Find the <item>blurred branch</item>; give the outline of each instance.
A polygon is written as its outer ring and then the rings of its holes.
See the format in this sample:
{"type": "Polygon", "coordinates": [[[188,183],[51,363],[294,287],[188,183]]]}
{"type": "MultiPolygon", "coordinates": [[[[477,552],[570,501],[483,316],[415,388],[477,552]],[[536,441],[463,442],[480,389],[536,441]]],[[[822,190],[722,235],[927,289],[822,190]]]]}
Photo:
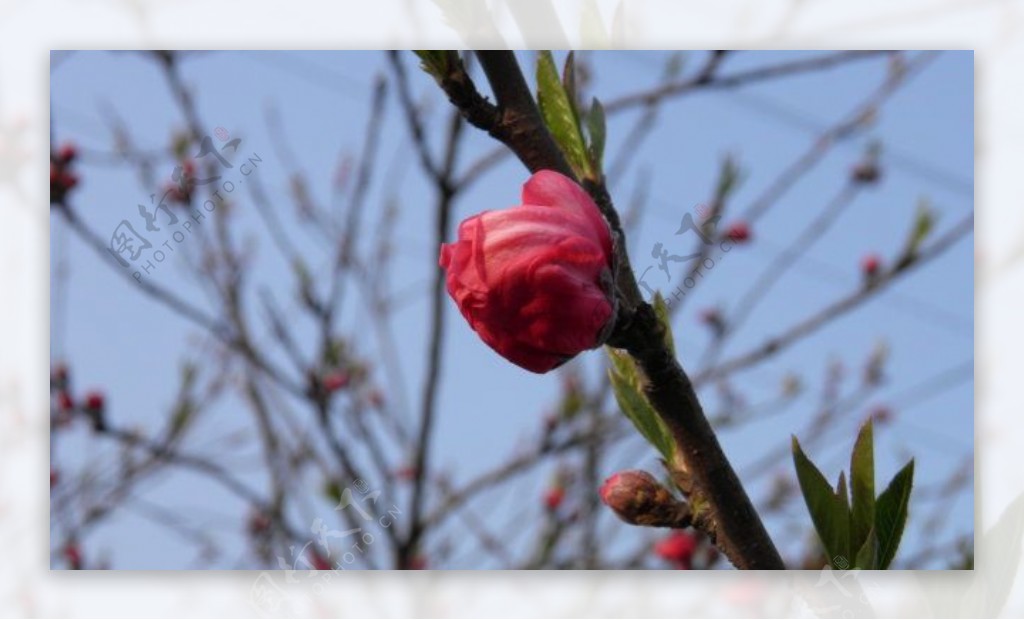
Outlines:
{"type": "Polygon", "coordinates": [[[610,114],[628,108],[643,105],[650,105],[661,99],[680,95],[696,89],[725,89],[743,86],[775,78],[826,69],[853,61],[872,58],[890,52],[874,50],[870,51],[845,51],[748,70],[724,76],[702,72],[692,78],[668,83],[646,91],[632,94],[608,101],[605,105],[606,112],[610,114]]]}
{"type": "Polygon", "coordinates": [[[916,259],[904,267],[881,274],[873,286],[863,287],[788,328],[780,334],[768,339],[764,344],[752,350],[704,371],[697,375],[695,381],[698,385],[741,370],[772,356],[864,303],[906,274],[927,263],[933,258],[941,254],[973,231],[974,214],[972,212],[944,235],[925,248],[921,250],[916,259]]]}

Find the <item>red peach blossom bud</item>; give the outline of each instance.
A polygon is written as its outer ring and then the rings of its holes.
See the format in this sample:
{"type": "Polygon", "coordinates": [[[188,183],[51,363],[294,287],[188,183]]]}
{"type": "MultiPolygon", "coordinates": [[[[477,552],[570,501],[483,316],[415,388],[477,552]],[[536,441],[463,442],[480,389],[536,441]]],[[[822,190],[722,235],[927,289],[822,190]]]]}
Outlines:
{"type": "Polygon", "coordinates": [[[104,406],[104,396],[102,392],[95,391],[87,393],[84,402],[84,407],[89,410],[103,410],[104,406]]]}
{"type": "Polygon", "coordinates": [[[70,542],[65,545],[63,551],[63,555],[69,566],[73,570],[81,570],[83,567],[82,556],[81,551],[77,543],[70,542]]]}
{"type": "Polygon", "coordinates": [[[57,153],[56,157],[59,162],[63,164],[67,164],[73,161],[77,156],[77,150],[74,144],[70,143],[65,143],[60,148],[57,153]]]}
{"type": "Polygon", "coordinates": [[[728,239],[738,244],[748,242],[751,235],[749,227],[747,223],[743,221],[738,221],[733,223],[726,229],[725,236],[728,239]]]}
{"type": "Polygon", "coordinates": [[[348,386],[350,382],[350,378],[347,372],[341,371],[334,371],[336,372],[331,372],[323,377],[322,384],[326,392],[331,393],[344,388],[348,386]]]}
{"type": "Polygon", "coordinates": [[[58,393],[57,401],[58,405],[58,410],[61,412],[68,413],[74,410],[75,406],[72,398],[68,391],[63,390],[58,393]]]}
{"type": "Polygon", "coordinates": [[[545,508],[550,511],[555,511],[562,505],[565,495],[565,489],[560,486],[556,486],[549,489],[545,494],[543,499],[545,508]]]}
{"type": "Polygon", "coordinates": [[[536,373],[548,372],[583,351],[600,346],[609,336],[615,316],[612,269],[612,241],[609,228],[591,197],[574,181],[552,170],[539,170],[523,185],[521,205],[501,210],[485,211],[460,223],[457,242],[441,245],[440,264],[447,272],[447,290],[470,325],[487,345],[514,364],[536,373]]]}
{"type": "Polygon", "coordinates": [[[685,512],[686,506],[674,498],[669,491],[650,474],[640,470],[629,470],[617,473],[608,478],[599,490],[601,500],[625,522],[636,525],[652,525],[663,526],[672,524],[685,512]]]}
{"type": "Polygon", "coordinates": [[[88,416],[92,422],[93,430],[98,431],[103,431],[106,429],[105,414],[105,402],[104,395],[98,391],[93,391],[86,394],[84,401],[83,410],[88,416]]]}
{"type": "Polygon", "coordinates": [[[877,275],[881,267],[881,258],[876,254],[871,253],[865,256],[861,262],[861,268],[864,275],[869,278],[877,275]]]}
{"type": "Polygon", "coordinates": [[[69,191],[78,184],[78,177],[73,173],[67,171],[63,166],[51,163],[50,180],[51,203],[61,202],[69,191]]]}
{"type": "Polygon", "coordinates": [[[51,467],[50,472],[50,486],[51,490],[54,486],[56,486],[59,481],[59,473],[56,469],[51,467]]]}
{"type": "Polygon", "coordinates": [[[311,548],[310,555],[310,561],[314,570],[331,570],[333,567],[330,561],[325,557],[315,548],[311,548]]]}
{"type": "Polygon", "coordinates": [[[661,558],[674,564],[677,569],[688,570],[692,568],[692,560],[697,547],[697,540],[691,533],[680,531],[676,531],[655,544],[654,553],[661,558]]]}

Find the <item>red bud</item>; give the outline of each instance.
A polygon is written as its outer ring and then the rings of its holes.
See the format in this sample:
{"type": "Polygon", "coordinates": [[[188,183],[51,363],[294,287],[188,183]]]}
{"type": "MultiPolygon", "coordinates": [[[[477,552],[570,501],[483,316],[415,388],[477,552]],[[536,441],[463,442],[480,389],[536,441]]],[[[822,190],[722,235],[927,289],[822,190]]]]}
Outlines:
{"type": "Polygon", "coordinates": [[[61,146],[57,153],[57,160],[63,164],[67,164],[74,160],[77,156],[77,150],[73,143],[66,143],[61,146]]]}
{"type": "Polygon", "coordinates": [[[650,474],[640,470],[631,470],[617,473],[606,480],[599,491],[602,501],[610,508],[625,522],[636,525],[666,526],[677,522],[680,517],[687,512],[687,506],[674,498],[671,493],[650,474]]]}
{"type": "Polygon", "coordinates": [[[560,486],[556,486],[549,489],[544,496],[544,505],[550,512],[558,509],[564,501],[565,491],[563,487],[560,486]]]}
{"type": "Polygon", "coordinates": [[[736,243],[743,243],[749,241],[751,235],[749,227],[746,222],[741,220],[733,223],[727,229],[725,235],[726,238],[736,243]]]}
{"type": "Polygon", "coordinates": [[[674,564],[679,570],[691,570],[693,557],[697,547],[697,540],[691,533],[680,531],[676,531],[655,544],[654,551],[656,555],[674,564]]]}
{"type": "Polygon", "coordinates": [[[103,392],[93,391],[86,394],[84,408],[90,411],[102,411],[104,408],[105,401],[103,392]]]}
{"type": "Polygon", "coordinates": [[[877,275],[881,267],[881,260],[878,255],[873,253],[865,256],[861,262],[861,267],[865,276],[872,277],[877,275]]]}

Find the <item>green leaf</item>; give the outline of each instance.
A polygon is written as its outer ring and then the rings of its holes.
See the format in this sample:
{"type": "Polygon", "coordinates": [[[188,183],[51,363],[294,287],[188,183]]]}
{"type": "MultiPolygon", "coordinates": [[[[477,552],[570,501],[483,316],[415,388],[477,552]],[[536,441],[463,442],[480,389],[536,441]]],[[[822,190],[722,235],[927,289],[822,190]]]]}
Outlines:
{"type": "Polygon", "coordinates": [[[186,397],[177,404],[170,420],[167,433],[167,441],[173,440],[179,437],[193,419],[193,415],[195,412],[195,408],[190,399],[186,397]]]}
{"type": "Polygon", "coordinates": [[[670,433],[664,423],[645,397],[640,387],[640,374],[633,359],[626,353],[606,348],[612,363],[609,373],[612,387],[619,407],[646,440],[658,450],[668,463],[675,463],[675,445],[670,433]]]}
{"type": "Polygon", "coordinates": [[[909,500],[913,482],[914,463],[913,459],[897,473],[887,487],[877,498],[875,516],[875,529],[878,540],[878,568],[885,569],[890,565],[894,557],[902,536],[907,518],[909,500]]]}
{"type": "Polygon", "coordinates": [[[537,98],[541,114],[548,129],[564,154],[577,176],[593,178],[594,176],[583,140],[574,103],[570,99],[556,69],[552,55],[549,51],[542,51],[538,57],[536,75],[538,93],[537,98]]]}
{"type": "Polygon", "coordinates": [[[877,569],[877,562],[878,542],[873,528],[866,534],[864,543],[857,552],[854,568],[869,570],[877,569]]]}
{"type": "Polygon", "coordinates": [[[896,269],[903,268],[916,260],[920,247],[934,228],[936,219],[935,213],[925,198],[920,198],[915,214],[915,218],[900,256],[896,263],[896,269]]]}
{"type": "Polygon", "coordinates": [[[563,66],[562,79],[562,84],[571,108],[578,128],[579,125],[578,105],[579,101],[577,91],[574,51],[569,51],[563,66]]]}
{"type": "Polygon", "coordinates": [[[840,472],[839,478],[835,492],[836,496],[847,510],[851,509],[848,501],[849,496],[847,486],[845,474],[844,472],[840,472]]]}
{"type": "MultiPolygon", "coordinates": [[[[813,523],[832,565],[837,568],[844,569],[849,568],[850,562],[849,538],[850,514],[845,495],[841,497],[832,488],[822,473],[806,456],[802,450],[796,437],[792,437],[792,448],[795,467],[799,484],[813,523]]],[[[845,481],[841,478],[838,487],[845,492],[845,481]]]]}
{"type": "Polygon", "coordinates": [[[589,137],[588,151],[594,170],[599,172],[603,170],[603,158],[606,140],[606,121],[604,109],[600,102],[597,98],[593,98],[590,108],[586,116],[586,123],[587,133],[589,137]]]}
{"type": "Polygon", "coordinates": [[[715,202],[721,202],[725,200],[736,190],[743,179],[744,174],[736,160],[731,154],[727,154],[722,160],[721,164],[716,188],[715,197],[715,202]]]}
{"type": "Polygon", "coordinates": [[[659,290],[655,295],[652,305],[659,322],[665,330],[665,344],[671,353],[675,358],[675,343],[672,331],[668,306],[659,290]]]}
{"type": "Polygon", "coordinates": [[[867,539],[868,534],[874,526],[875,514],[874,467],[873,454],[873,428],[870,420],[862,426],[852,452],[850,471],[850,484],[852,493],[851,532],[850,549],[860,549],[867,539]]]}

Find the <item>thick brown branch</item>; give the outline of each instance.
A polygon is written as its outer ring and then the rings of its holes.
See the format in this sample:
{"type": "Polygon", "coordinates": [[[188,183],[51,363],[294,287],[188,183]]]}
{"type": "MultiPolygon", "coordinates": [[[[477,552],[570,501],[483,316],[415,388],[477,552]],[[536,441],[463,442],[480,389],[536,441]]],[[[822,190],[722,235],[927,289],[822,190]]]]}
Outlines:
{"type": "MultiPolygon", "coordinates": [[[[666,346],[663,329],[650,306],[643,301],[629,263],[618,215],[603,184],[585,183],[586,188],[605,215],[616,237],[617,285],[620,302],[619,322],[610,344],[628,350],[649,378],[648,397],[673,434],[684,467],[692,477],[699,497],[707,502],[712,533],[722,550],[738,568],[763,569],[784,569],[782,561],[720,446],[704,414],[690,380],[666,346]]],[[[543,122],[512,52],[479,52],[478,56],[498,101],[497,109],[483,101],[459,63],[451,74],[440,81],[450,100],[458,106],[461,100],[471,106],[462,113],[471,122],[506,144],[530,170],[551,169],[575,178],[543,122]]]]}

